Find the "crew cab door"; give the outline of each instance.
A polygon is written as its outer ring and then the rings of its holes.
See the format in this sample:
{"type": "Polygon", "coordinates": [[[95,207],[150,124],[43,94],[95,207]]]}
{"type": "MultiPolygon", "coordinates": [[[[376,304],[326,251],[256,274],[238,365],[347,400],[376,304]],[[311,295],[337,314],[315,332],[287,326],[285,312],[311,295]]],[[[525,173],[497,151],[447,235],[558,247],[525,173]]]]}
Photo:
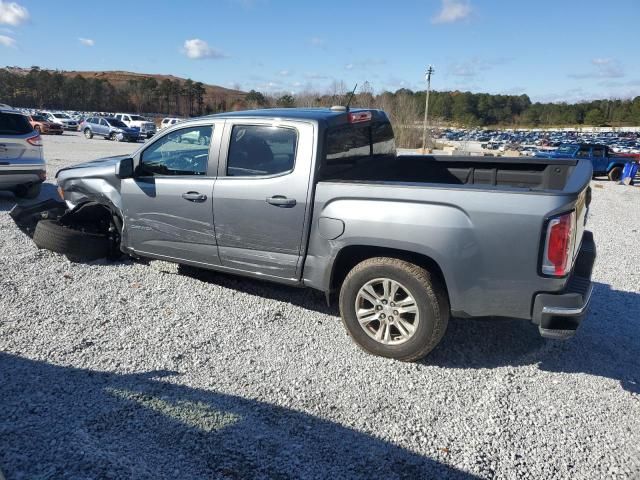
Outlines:
{"type": "Polygon", "coordinates": [[[306,216],[314,142],[314,127],[313,123],[279,121],[271,119],[257,120],[237,119],[226,121],[213,203],[215,230],[221,262],[223,266],[255,274],[293,281],[297,276],[303,249],[302,241],[306,216]]]}
{"type": "Polygon", "coordinates": [[[223,129],[223,122],[204,121],[177,129],[173,129],[160,136],[143,149],[134,159],[135,169],[134,177],[122,181],[121,190],[125,221],[123,236],[124,245],[144,255],[182,261],[193,264],[218,265],[219,261],[213,225],[212,196],[216,173],[219,147],[223,129]],[[192,140],[204,138],[200,143],[192,140]]]}

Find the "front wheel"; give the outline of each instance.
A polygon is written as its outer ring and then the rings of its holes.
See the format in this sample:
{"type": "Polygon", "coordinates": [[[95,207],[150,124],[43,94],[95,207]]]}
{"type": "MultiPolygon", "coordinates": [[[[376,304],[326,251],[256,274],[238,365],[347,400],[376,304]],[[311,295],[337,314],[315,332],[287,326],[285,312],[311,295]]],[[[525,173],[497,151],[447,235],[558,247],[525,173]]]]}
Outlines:
{"type": "Polygon", "coordinates": [[[87,139],[91,139],[93,138],[93,134],[91,130],[88,128],[84,130],[84,135],[87,139]]]}
{"type": "Polygon", "coordinates": [[[623,168],[618,166],[617,166],[615,167],[614,167],[608,172],[608,176],[609,180],[614,181],[618,181],[620,180],[622,176],[623,168]]]}
{"type": "Polygon", "coordinates": [[[427,355],[439,342],[445,333],[449,317],[449,305],[444,287],[426,269],[405,261],[393,258],[379,257],[366,260],[353,267],[345,279],[340,290],[340,311],[343,322],[353,340],[364,350],[373,354],[405,361],[415,361],[427,355]]]}

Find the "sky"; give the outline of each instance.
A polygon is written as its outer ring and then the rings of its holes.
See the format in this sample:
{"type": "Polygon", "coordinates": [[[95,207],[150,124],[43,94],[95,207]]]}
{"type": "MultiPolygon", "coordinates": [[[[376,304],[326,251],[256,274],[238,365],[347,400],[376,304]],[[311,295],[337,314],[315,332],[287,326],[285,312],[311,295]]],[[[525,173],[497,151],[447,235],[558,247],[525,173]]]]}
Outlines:
{"type": "Polygon", "coordinates": [[[211,84],[275,94],[328,90],[334,81],[344,81],[349,87],[366,82],[376,92],[406,88],[422,91],[426,86],[424,74],[427,66],[433,65],[432,89],[529,95],[534,102],[571,102],[601,98],[630,98],[640,95],[640,0],[423,0],[419,1],[299,0],[131,1],[57,2],[37,0],[0,1],[0,66],[39,67],[66,70],[124,70],[145,73],[171,74],[211,84]]]}

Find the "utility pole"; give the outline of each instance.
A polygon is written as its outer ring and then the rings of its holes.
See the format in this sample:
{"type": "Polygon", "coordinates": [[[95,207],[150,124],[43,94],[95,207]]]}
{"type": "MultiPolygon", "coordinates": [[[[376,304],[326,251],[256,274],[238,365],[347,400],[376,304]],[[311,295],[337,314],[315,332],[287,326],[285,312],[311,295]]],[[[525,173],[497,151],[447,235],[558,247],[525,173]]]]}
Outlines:
{"type": "Polygon", "coordinates": [[[428,123],[428,113],[429,101],[430,87],[431,77],[434,72],[433,66],[429,65],[425,75],[427,82],[427,86],[425,104],[425,109],[423,127],[423,136],[422,143],[423,147],[422,152],[423,154],[427,153],[426,144],[427,133],[428,123]]]}

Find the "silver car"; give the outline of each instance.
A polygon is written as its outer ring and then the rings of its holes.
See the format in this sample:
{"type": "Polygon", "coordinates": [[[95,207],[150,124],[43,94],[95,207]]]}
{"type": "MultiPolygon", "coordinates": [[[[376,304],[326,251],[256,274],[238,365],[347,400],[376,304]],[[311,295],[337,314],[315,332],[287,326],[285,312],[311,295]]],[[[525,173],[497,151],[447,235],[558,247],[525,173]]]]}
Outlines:
{"type": "Polygon", "coordinates": [[[46,165],[43,154],[42,140],[38,132],[34,131],[26,116],[6,105],[0,104],[0,190],[8,190],[14,192],[16,196],[26,198],[34,198],[39,195],[42,182],[46,179],[46,165]]]}

